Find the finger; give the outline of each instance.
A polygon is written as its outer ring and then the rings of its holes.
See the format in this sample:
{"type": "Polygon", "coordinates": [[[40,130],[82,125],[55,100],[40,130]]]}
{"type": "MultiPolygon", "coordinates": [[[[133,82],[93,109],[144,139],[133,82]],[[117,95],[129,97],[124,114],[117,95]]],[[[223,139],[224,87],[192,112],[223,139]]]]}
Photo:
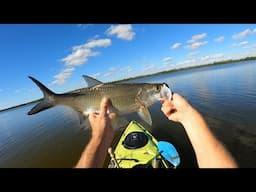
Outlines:
{"type": "Polygon", "coordinates": [[[107,113],[110,101],[108,97],[103,97],[103,98],[100,105],[100,114],[103,116],[105,116],[107,113]]]}
{"type": "Polygon", "coordinates": [[[165,103],[164,102],[164,99],[162,98],[160,98],[158,99],[161,104],[165,103]]]}
{"type": "Polygon", "coordinates": [[[161,108],[162,112],[167,116],[170,115],[170,111],[168,107],[163,105],[161,108]]]}
{"type": "Polygon", "coordinates": [[[88,118],[89,118],[90,123],[91,122],[96,118],[97,114],[98,113],[93,112],[95,113],[90,113],[88,118]]]}
{"type": "Polygon", "coordinates": [[[177,110],[173,104],[171,103],[167,103],[169,104],[163,104],[161,108],[161,110],[165,113],[163,114],[170,115],[176,112],[177,110]]]}

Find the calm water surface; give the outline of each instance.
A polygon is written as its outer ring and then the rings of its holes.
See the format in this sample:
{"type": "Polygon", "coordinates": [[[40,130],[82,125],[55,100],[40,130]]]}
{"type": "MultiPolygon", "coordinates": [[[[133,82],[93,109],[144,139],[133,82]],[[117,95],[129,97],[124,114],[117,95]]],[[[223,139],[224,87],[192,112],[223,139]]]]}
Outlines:
{"type": "MultiPolygon", "coordinates": [[[[256,167],[256,77],[256,61],[241,62],[200,68],[133,80],[137,82],[165,82],[171,87],[173,91],[181,94],[187,98],[192,105],[202,113],[210,127],[216,135],[225,145],[237,161],[240,167],[256,167]]],[[[85,130],[80,128],[79,120],[76,114],[72,109],[62,106],[55,107],[35,115],[29,116],[25,114],[36,104],[28,105],[5,111],[0,113],[0,167],[73,167],[77,161],[90,136],[90,130],[85,130]]],[[[171,122],[167,120],[160,110],[160,103],[157,103],[149,108],[152,115],[153,126],[148,128],[158,140],[165,140],[174,144],[181,156],[181,167],[197,167],[194,152],[187,136],[180,124],[171,122]]],[[[135,113],[127,116],[128,121],[134,119],[144,124],[135,113]]]]}

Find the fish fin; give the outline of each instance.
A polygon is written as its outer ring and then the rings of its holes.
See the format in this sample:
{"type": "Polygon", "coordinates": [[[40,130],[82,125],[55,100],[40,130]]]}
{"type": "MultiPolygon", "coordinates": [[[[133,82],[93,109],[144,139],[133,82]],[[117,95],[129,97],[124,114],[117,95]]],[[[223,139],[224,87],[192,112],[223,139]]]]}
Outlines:
{"type": "Polygon", "coordinates": [[[46,101],[44,100],[42,101],[36,105],[26,114],[31,115],[32,115],[36,113],[40,112],[49,108],[53,107],[53,105],[52,105],[46,101]]]}
{"type": "Polygon", "coordinates": [[[79,119],[79,124],[81,129],[86,130],[90,128],[90,124],[89,120],[88,115],[84,115],[83,113],[79,112],[76,111],[79,119]]]}
{"type": "Polygon", "coordinates": [[[114,113],[118,116],[122,115],[118,109],[112,105],[113,106],[109,106],[108,109],[108,113],[114,113]]]}
{"type": "Polygon", "coordinates": [[[148,108],[142,105],[139,109],[138,111],[138,115],[148,124],[151,126],[152,125],[152,121],[150,113],[148,109],[146,109],[148,108]]]}
{"type": "Polygon", "coordinates": [[[26,114],[31,115],[32,115],[47,109],[53,107],[55,103],[55,100],[56,94],[40,82],[34,78],[30,76],[28,77],[40,88],[43,93],[44,97],[42,101],[35,106],[26,114]]]}
{"type": "Polygon", "coordinates": [[[83,115],[81,112],[77,112],[79,120],[80,125],[81,124],[85,123],[83,122],[86,121],[87,118],[88,120],[87,116],[83,115]]]}
{"type": "Polygon", "coordinates": [[[89,120],[89,119],[90,118],[86,117],[83,122],[80,123],[80,128],[84,130],[86,130],[90,128],[91,126],[89,120]]]}
{"type": "Polygon", "coordinates": [[[85,75],[83,75],[83,77],[86,82],[88,86],[88,88],[93,87],[97,85],[104,84],[102,82],[89,76],[85,75]]]}
{"type": "Polygon", "coordinates": [[[123,115],[115,106],[112,105],[108,107],[108,109],[107,113],[113,113],[114,115],[111,120],[112,126],[114,130],[117,130],[124,126],[128,125],[129,121],[128,123],[128,120],[123,117],[120,116],[123,115]]]}
{"type": "Polygon", "coordinates": [[[129,122],[126,118],[122,117],[121,117],[117,115],[116,118],[112,119],[111,123],[113,128],[115,131],[120,130],[123,128],[126,128],[129,123],[129,122]]]}
{"type": "Polygon", "coordinates": [[[138,102],[140,104],[140,108],[138,110],[138,114],[147,124],[151,126],[152,125],[152,121],[150,113],[146,106],[145,106],[141,100],[140,96],[141,97],[142,90],[141,88],[138,92],[138,94],[137,94],[135,99],[137,103],[138,102]]]}

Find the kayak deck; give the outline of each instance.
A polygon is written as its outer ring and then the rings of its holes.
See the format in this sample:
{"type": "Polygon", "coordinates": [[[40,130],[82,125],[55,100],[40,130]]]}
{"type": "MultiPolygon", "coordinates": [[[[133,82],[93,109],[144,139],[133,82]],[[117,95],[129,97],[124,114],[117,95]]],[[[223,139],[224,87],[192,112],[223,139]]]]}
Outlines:
{"type": "Polygon", "coordinates": [[[107,168],[138,168],[142,167],[149,168],[170,167],[170,164],[162,158],[158,149],[157,145],[158,141],[153,137],[149,131],[148,131],[141,125],[135,121],[131,121],[123,133],[113,153],[109,151],[111,158],[107,168]]]}

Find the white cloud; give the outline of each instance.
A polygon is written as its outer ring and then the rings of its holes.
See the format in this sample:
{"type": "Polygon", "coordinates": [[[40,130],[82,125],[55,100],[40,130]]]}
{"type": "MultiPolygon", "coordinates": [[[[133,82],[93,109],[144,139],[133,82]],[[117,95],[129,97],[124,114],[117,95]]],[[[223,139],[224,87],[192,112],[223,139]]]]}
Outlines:
{"type": "Polygon", "coordinates": [[[70,77],[75,69],[76,68],[72,67],[70,68],[66,68],[63,70],[58,74],[54,76],[55,80],[50,84],[59,84],[57,85],[63,84],[66,80],[67,79],[70,77]]]}
{"type": "Polygon", "coordinates": [[[190,49],[191,50],[196,49],[208,43],[208,41],[198,41],[202,39],[203,39],[208,35],[205,33],[201,33],[203,34],[199,34],[192,36],[192,38],[186,42],[191,44],[185,46],[186,49],[190,49]]]}
{"type": "Polygon", "coordinates": [[[107,47],[111,45],[111,40],[109,39],[101,39],[95,40],[91,40],[84,44],[75,46],[72,48],[73,52],[71,54],[61,60],[68,66],[79,66],[86,63],[88,59],[88,57],[92,56],[96,56],[99,55],[99,52],[94,52],[90,49],[97,47],[107,47]]]}
{"type": "Polygon", "coordinates": [[[103,77],[107,77],[112,76],[112,72],[108,72],[104,74],[103,73],[103,77]]]}
{"type": "Polygon", "coordinates": [[[243,52],[232,54],[229,55],[229,58],[234,60],[239,59],[241,59],[247,57],[255,57],[256,55],[256,54],[255,50],[253,50],[249,51],[243,52]]]}
{"type": "Polygon", "coordinates": [[[256,34],[256,27],[253,31],[253,34],[256,34]]]}
{"type": "Polygon", "coordinates": [[[142,69],[142,73],[141,71],[142,75],[144,75],[154,73],[156,73],[160,71],[160,69],[159,65],[153,64],[149,64],[145,65],[142,69]]]}
{"type": "Polygon", "coordinates": [[[255,51],[256,47],[256,44],[252,44],[252,45],[245,47],[249,49],[254,49],[255,51]]]}
{"type": "Polygon", "coordinates": [[[222,53],[216,53],[218,54],[214,54],[213,53],[212,58],[223,58],[224,56],[224,54],[222,53]]]}
{"type": "Polygon", "coordinates": [[[215,38],[215,42],[219,42],[219,43],[224,41],[224,36],[220,36],[220,37],[215,38]]]}
{"type": "Polygon", "coordinates": [[[128,66],[126,67],[122,68],[121,67],[120,72],[129,72],[133,71],[132,67],[128,66]]]}
{"type": "Polygon", "coordinates": [[[176,43],[172,45],[171,48],[171,49],[175,49],[180,47],[181,45],[181,43],[176,43]]]}
{"type": "Polygon", "coordinates": [[[57,84],[59,85],[64,83],[72,74],[72,73],[75,69],[74,67],[80,66],[84,64],[88,61],[88,57],[96,56],[100,54],[100,52],[96,52],[92,51],[93,48],[100,47],[107,47],[111,45],[112,44],[111,39],[92,39],[87,42],[87,43],[79,45],[72,47],[72,53],[60,60],[65,63],[66,68],[63,70],[58,74],[54,76],[55,80],[51,83],[53,84],[57,84]]]}
{"type": "Polygon", "coordinates": [[[109,35],[116,35],[117,38],[127,40],[132,40],[134,38],[135,34],[135,32],[133,32],[132,25],[130,24],[121,24],[119,25],[112,25],[107,29],[106,34],[109,35]]]}
{"type": "Polygon", "coordinates": [[[193,52],[189,52],[191,53],[187,54],[187,57],[193,57],[199,54],[201,52],[199,51],[195,51],[193,52]]]}
{"type": "Polygon", "coordinates": [[[222,53],[215,53],[217,54],[207,55],[203,56],[199,58],[186,60],[178,63],[176,64],[176,68],[183,68],[193,66],[198,66],[202,65],[216,62],[221,61],[223,60],[224,56],[224,54],[222,53]]]}
{"type": "Polygon", "coordinates": [[[111,45],[112,44],[111,39],[102,39],[94,40],[96,39],[92,40],[91,40],[87,43],[85,45],[86,48],[90,48],[101,47],[107,47],[111,45]]]}
{"type": "Polygon", "coordinates": [[[75,46],[72,48],[74,52],[75,51],[81,49],[89,49],[97,47],[107,47],[111,45],[112,44],[111,39],[91,39],[93,40],[89,40],[87,43],[80,45],[75,46]]]}
{"type": "Polygon", "coordinates": [[[153,64],[148,64],[150,65],[146,65],[143,69],[145,71],[151,70],[155,68],[156,66],[153,64]]]}
{"type": "Polygon", "coordinates": [[[171,62],[170,61],[173,59],[171,57],[167,57],[161,60],[165,63],[171,62]]]}
{"type": "Polygon", "coordinates": [[[253,32],[249,29],[247,29],[239,33],[233,35],[232,38],[235,39],[241,39],[252,33],[253,32]]]}
{"type": "Polygon", "coordinates": [[[118,69],[115,67],[111,67],[107,70],[112,71],[116,71],[118,69]]]}
{"type": "Polygon", "coordinates": [[[204,41],[202,42],[197,42],[193,43],[190,45],[185,46],[186,49],[190,49],[191,50],[196,49],[208,43],[208,41],[204,41]]]}
{"type": "Polygon", "coordinates": [[[205,63],[203,64],[212,63],[218,61],[218,59],[222,58],[223,56],[224,58],[224,54],[222,53],[218,53],[216,54],[215,54],[204,56],[199,59],[203,62],[205,63]]]}
{"type": "Polygon", "coordinates": [[[192,36],[192,38],[191,39],[186,42],[188,43],[193,43],[197,42],[197,41],[202,39],[206,37],[208,35],[205,33],[201,33],[203,34],[199,34],[192,36]]]}
{"type": "Polygon", "coordinates": [[[240,46],[244,46],[248,44],[248,41],[242,41],[244,42],[237,43],[233,43],[232,46],[236,47],[240,46]]]}
{"type": "Polygon", "coordinates": [[[239,43],[240,46],[244,46],[248,44],[248,41],[244,41],[239,43]]]}
{"type": "Polygon", "coordinates": [[[88,57],[93,56],[95,56],[99,54],[98,52],[93,52],[89,49],[85,49],[81,48],[79,49],[74,49],[76,50],[71,53],[71,54],[61,60],[66,63],[65,64],[65,65],[70,66],[78,66],[83,64],[87,62],[88,58],[88,57]]]}

